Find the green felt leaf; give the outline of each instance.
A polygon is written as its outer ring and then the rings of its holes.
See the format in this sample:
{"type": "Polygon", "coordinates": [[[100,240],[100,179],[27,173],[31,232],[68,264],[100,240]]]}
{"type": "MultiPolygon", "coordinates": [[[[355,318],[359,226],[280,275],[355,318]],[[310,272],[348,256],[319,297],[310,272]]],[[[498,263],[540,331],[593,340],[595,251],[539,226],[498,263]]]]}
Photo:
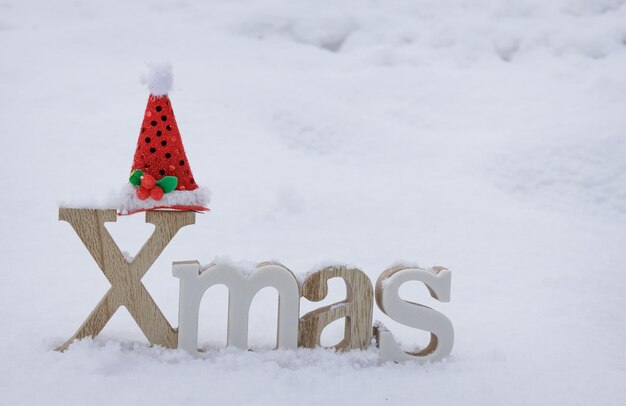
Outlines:
{"type": "Polygon", "coordinates": [[[135,186],[138,187],[140,186],[141,182],[141,177],[143,176],[143,172],[140,170],[137,170],[133,171],[129,179],[130,183],[135,186]]]}
{"type": "Polygon", "coordinates": [[[177,177],[173,176],[166,176],[158,181],[157,180],[157,185],[161,187],[163,189],[164,193],[168,193],[174,190],[177,186],[178,181],[177,177]]]}

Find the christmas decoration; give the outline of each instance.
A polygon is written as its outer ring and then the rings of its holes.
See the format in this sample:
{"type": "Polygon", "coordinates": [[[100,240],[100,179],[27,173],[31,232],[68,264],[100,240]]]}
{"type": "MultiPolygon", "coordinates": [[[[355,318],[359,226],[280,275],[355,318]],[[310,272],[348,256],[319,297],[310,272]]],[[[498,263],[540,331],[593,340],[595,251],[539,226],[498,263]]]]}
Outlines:
{"type": "Polygon", "coordinates": [[[146,80],[150,93],[127,185],[117,208],[59,208],[59,219],[69,223],[112,285],[73,336],[57,349],[64,352],[75,340],[98,335],[120,307],[126,307],[138,326],[152,345],[181,349],[196,357],[201,355],[198,346],[198,330],[201,302],[205,293],[214,285],[224,285],[229,289],[227,346],[248,350],[248,330],[250,307],[256,294],[267,286],[277,290],[279,300],[277,320],[276,348],[319,347],[323,329],[335,321],[345,319],[344,338],[332,348],[338,351],[365,350],[371,346],[373,333],[380,348],[380,358],[382,362],[437,361],[449,355],[453,347],[454,331],[451,321],[443,314],[431,308],[402,299],[399,292],[401,286],[408,281],[423,282],[434,299],[444,302],[450,301],[451,272],[439,266],[428,270],[412,266],[395,266],[383,272],[374,287],[366,274],[357,268],[337,265],[310,272],[300,278],[278,262],[263,262],[251,269],[220,260],[203,267],[198,261],[176,261],[172,263],[172,275],[180,280],[178,325],[175,329],[166,318],[141,280],[180,229],[195,223],[196,212],[207,210],[208,191],[198,186],[193,176],[168,95],[172,85],[171,65],[152,66],[146,80]],[[155,225],[155,229],[135,257],[130,257],[121,250],[104,224],[117,221],[118,216],[145,211],[145,221],[155,225]],[[431,332],[431,339],[426,348],[405,353],[396,342],[392,333],[379,323],[373,323],[374,298],[381,311],[393,320],[410,327],[431,332]],[[300,315],[301,297],[316,303],[328,296],[328,280],[340,277],[346,284],[346,299],[300,315]]]}
{"type": "MultiPolygon", "coordinates": [[[[451,321],[443,314],[424,305],[404,300],[400,295],[400,289],[406,282],[417,281],[424,284],[433,298],[441,302],[450,301],[451,272],[443,267],[424,269],[414,266],[397,265],[386,270],[379,276],[374,289],[367,275],[357,268],[335,265],[308,272],[304,278],[297,277],[291,270],[277,262],[262,262],[252,268],[239,266],[229,260],[220,259],[203,267],[199,261],[173,261],[171,274],[180,280],[179,291],[178,327],[174,328],[165,317],[141,279],[181,228],[195,223],[196,212],[190,211],[146,211],[146,222],[155,225],[155,229],[136,256],[129,261],[104,225],[108,222],[115,222],[118,216],[115,210],[60,208],[58,217],[71,225],[110,283],[111,287],[71,338],[57,349],[64,352],[75,340],[98,335],[121,306],[125,306],[150,343],[172,349],[179,348],[197,357],[201,355],[198,348],[198,328],[200,320],[200,305],[204,295],[214,285],[225,285],[229,290],[227,330],[227,346],[248,350],[248,329],[250,308],[257,293],[268,286],[277,290],[279,300],[276,330],[276,348],[321,347],[321,334],[326,326],[336,320],[345,319],[344,338],[333,348],[338,351],[365,350],[372,344],[372,332],[380,350],[380,362],[402,362],[411,360],[423,362],[441,360],[451,353],[454,341],[454,331],[451,321]],[[431,339],[427,346],[416,351],[404,352],[397,343],[392,333],[379,322],[372,323],[374,304],[373,297],[381,311],[394,321],[409,327],[431,332],[431,339]],[[344,300],[324,306],[300,316],[301,297],[316,302],[326,299],[328,292],[328,280],[341,277],[346,285],[346,296],[344,300]]],[[[148,181],[150,195],[157,187],[157,183],[148,181]]],[[[150,179],[136,173],[134,179],[150,179]]]]}
{"type": "Polygon", "coordinates": [[[131,187],[120,208],[120,214],[131,214],[148,210],[165,209],[187,211],[203,211],[208,210],[205,206],[208,202],[208,191],[198,186],[192,172],[168,95],[173,83],[172,68],[169,64],[151,65],[145,81],[150,91],[133,161],[129,181],[131,187]]]}

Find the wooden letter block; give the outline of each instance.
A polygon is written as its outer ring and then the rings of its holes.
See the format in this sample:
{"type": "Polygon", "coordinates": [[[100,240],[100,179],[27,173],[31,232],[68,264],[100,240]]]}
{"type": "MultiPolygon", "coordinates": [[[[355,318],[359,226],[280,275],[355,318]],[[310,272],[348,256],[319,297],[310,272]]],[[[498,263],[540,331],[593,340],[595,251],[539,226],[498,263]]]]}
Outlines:
{"type": "Polygon", "coordinates": [[[173,275],[180,279],[179,332],[178,348],[183,349],[194,356],[198,354],[198,324],[200,302],[206,290],[213,285],[222,284],[229,288],[229,301],[227,339],[227,345],[248,350],[248,322],[249,308],[256,293],[266,287],[274,287],[279,294],[278,315],[277,348],[293,348],[297,347],[299,307],[299,287],[297,279],[289,269],[277,263],[263,263],[258,265],[256,271],[251,274],[246,274],[229,264],[213,264],[203,271],[197,261],[173,262],[173,275]]]}
{"type": "Polygon", "coordinates": [[[345,300],[329,306],[322,307],[306,314],[300,319],[299,328],[299,345],[303,347],[312,348],[320,345],[320,340],[322,332],[327,325],[338,319],[345,318],[345,325],[344,338],[334,348],[338,350],[365,349],[370,345],[373,307],[373,291],[371,283],[366,274],[355,268],[349,269],[343,266],[331,266],[309,275],[305,280],[301,288],[302,296],[311,301],[317,302],[323,300],[328,294],[328,280],[337,277],[342,278],[346,284],[347,296],[345,300]]]}
{"type": "Polygon", "coordinates": [[[142,283],[141,279],[175,235],[180,228],[195,223],[195,212],[156,211],[146,212],[146,222],[156,225],[154,231],[132,262],[128,263],[104,225],[105,222],[116,222],[117,214],[115,209],[105,210],[60,208],[58,219],[69,222],[106,277],[111,284],[110,288],[75,334],[57,350],[64,351],[74,340],[98,335],[119,307],[125,306],[150,343],[170,348],[177,348],[177,334],[162,313],[142,283]]]}
{"type": "Polygon", "coordinates": [[[399,297],[399,287],[407,281],[420,281],[426,285],[431,296],[439,301],[446,302],[450,301],[451,271],[441,267],[435,267],[430,270],[406,266],[398,266],[384,271],[379,277],[376,283],[376,301],[380,309],[392,319],[405,325],[432,332],[429,344],[422,351],[405,353],[394,340],[392,333],[385,329],[380,327],[375,328],[375,334],[379,346],[381,362],[393,361],[400,362],[408,360],[429,361],[439,360],[449,355],[452,349],[454,340],[454,332],[452,324],[446,316],[439,312],[426,306],[406,301],[399,297]]]}

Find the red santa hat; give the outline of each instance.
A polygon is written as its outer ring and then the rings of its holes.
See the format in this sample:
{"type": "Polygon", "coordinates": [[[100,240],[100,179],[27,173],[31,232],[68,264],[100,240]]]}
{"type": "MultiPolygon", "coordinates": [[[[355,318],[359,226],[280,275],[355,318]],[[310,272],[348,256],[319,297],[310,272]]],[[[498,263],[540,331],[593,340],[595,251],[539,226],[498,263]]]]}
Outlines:
{"type": "Polygon", "coordinates": [[[182,140],[168,95],[173,83],[172,66],[169,64],[149,65],[150,69],[145,81],[150,92],[131,170],[130,183],[126,200],[120,207],[120,213],[129,214],[149,210],[162,209],[204,211],[209,200],[209,193],[207,189],[199,187],[194,178],[189,161],[186,155],[182,140]]]}

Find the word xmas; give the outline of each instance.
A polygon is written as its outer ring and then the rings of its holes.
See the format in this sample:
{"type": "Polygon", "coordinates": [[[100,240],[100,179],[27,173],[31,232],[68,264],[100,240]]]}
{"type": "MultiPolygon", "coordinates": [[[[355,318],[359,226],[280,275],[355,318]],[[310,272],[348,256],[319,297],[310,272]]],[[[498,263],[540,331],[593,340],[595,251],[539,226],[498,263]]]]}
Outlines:
{"type": "Polygon", "coordinates": [[[278,314],[277,348],[313,347],[320,346],[321,333],[326,326],[337,319],[345,318],[344,339],[333,348],[337,350],[365,349],[369,347],[373,333],[379,348],[381,361],[438,360],[451,353],[454,337],[453,325],[446,316],[428,307],[403,300],[399,295],[399,287],[407,281],[420,281],[426,285],[432,297],[445,303],[450,300],[451,272],[439,266],[430,270],[399,266],[387,270],[380,275],[374,289],[369,279],[361,270],[332,265],[309,275],[300,283],[291,271],[278,263],[260,263],[254,273],[248,275],[230,265],[214,264],[203,270],[197,261],[173,262],[173,275],[180,279],[179,328],[173,329],[140,280],[181,227],[195,223],[195,212],[153,211],[146,212],[146,222],[156,225],[154,231],[132,262],[128,262],[104,226],[104,222],[115,222],[117,218],[116,210],[76,209],[60,208],[59,219],[70,223],[112,286],[75,334],[58,350],[63,351],[75,340],[99,334],[118,308],[125,306],[151,344],[182,349],[194,355],[198,354],[198,322],[200,302],[204,293],[209,287],[219,284],[227,285],[229,292],[227,345],[247,349],[249,308],[256,293],[263,288],[272,287],[277,290],[279,299],[278,314]],[[429,344],[419,352],[409,353],[402,351],[390,332],[381,325],[372,328],[373,298],[387,316],[399,323],[430,332],[431,338],[429,344]],[[316,302],[324,299],[328,292],[327,281],[336,277],[344,279],[347,289],[347,298],[341,302],[319,308],[300,317],[300,297],[316,302]]]}

